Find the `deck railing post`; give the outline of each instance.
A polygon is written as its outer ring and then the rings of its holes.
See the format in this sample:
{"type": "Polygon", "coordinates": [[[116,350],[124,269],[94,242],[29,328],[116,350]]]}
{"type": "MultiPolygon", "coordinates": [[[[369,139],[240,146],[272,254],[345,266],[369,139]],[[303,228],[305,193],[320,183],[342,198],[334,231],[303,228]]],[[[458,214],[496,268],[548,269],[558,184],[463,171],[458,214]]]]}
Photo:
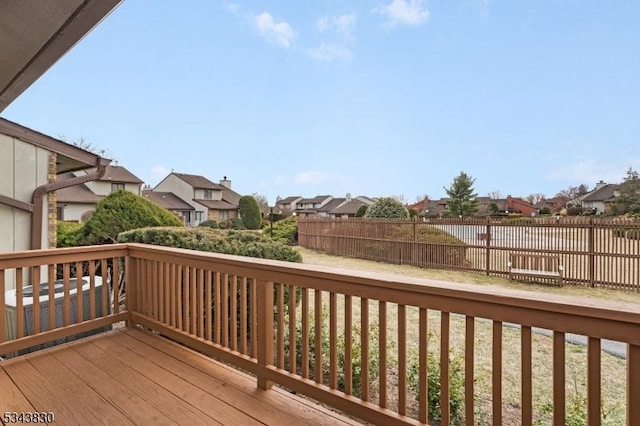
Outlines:
{"type": "Polygon", "coordinates": [[[257,314],[258,326],[257,331],[258,351],[257,355],[259,368],[257,375],[257,384],[260,389],[267,390],[274,384],[263,376],[264,369],[273,363],[273,347],[274,343],[273,336],[273,282],[269,282],[261,280],[256,280],[257,290],[257,314]]]}
{"type": "Polygon", "coordinates": [[[640,400],[640,345],[628,344],[627,349],[627,425],[640,425],[640,404],[636,403],[640,400]]]}
{"type": "Polygon", "coordinates": [[[137,267],[137,263],[131,256],[127,254],[124,259],[125,265],[125,277],[124,281],[125,299],[125,309],[126,309],[128,318],[126,322],[127,327],[133,327],[134,323],[130,320],[131,314],[130,316],[131,311],[135,309],[136,303],[135,296],[136,290],[134,286],[133,280],[134,274],[132,270],[133,267],[137,267]]]}

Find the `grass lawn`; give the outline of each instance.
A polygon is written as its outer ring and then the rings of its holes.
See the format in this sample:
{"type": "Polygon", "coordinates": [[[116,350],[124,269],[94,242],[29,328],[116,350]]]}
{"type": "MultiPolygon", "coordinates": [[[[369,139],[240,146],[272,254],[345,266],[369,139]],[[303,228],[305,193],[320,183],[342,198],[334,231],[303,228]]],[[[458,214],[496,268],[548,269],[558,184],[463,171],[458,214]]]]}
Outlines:
{"type": "MultiPolygon", "coordinates": [[[[326,255],[298,247],[304,263],[323,266],[424,278],[466,284],[502,286],[515,289],[566,295],[588,299],[592,301],[606,299],[623,304],[640,304],[640,294],[602,289],[568,286],[560,287],[513,282],[500,278],[461,272],[423,269],[409,266],[384,264],[376,262],[326,255]]],[[[476,424],[491,424],[491,382],[492,322],[484,319],[476,319],[475,332],[475,350],[476,424]]],[[[520,364],[520,329],[503,326],[503,424],[520,424],[520,364]]],[[[552,401],[552,339],[541,335],[533,334],[533,365],[534,407],[536,424],[552,424],[552,416],[550,405],[552,401]]],[[[626,360],[602,353],[602,386],[603,424],[624,424],[626,401],[626,360]]],[[[584,424],[585,415],[586,375],[586,347],[566,343],[566,378],[567,424],[584,424]]],[[[387,373],[389,387],[389,408],[397,407],[397,392],[392,388],[397,379],[397,343],[397,306],[388,303],[387,312],[388,353],[392,360],[387,373]]],[[[450,359],[464,355],[464,316],[452,314],[450,321],[450,359]]],[[[418,337],[417,327],[418,317],[418,308],[407,307],[407,350],[410,357],[416,357],[418,337]]],[[[440,349],[440,312],[429,310],[429,350],[437,353],[440,349]]],[[[344,332],[344,297],[338,297],[339,334],[344,332]]],[[[378,301],[369,301],[369,315],[372,323],[378,324],[378,301]]],[[[359,324],[360,312],[360,300],[353,297],[353,324],[359,324]]],[[[328,309],[328,297],[323,297],[323,305],[328,309]]],[[[372,401],[376,402],[376,393],[372,391],[372,401]]],[[[408,402],[413,400],[410,394],[408,402]]]]}

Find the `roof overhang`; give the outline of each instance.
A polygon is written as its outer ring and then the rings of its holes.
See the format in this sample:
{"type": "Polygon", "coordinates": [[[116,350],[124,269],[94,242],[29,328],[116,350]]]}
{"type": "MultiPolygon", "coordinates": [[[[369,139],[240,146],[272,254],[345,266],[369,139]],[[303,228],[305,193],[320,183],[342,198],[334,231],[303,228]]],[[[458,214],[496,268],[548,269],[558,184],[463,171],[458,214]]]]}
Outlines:
{"type": "Polygon", "coordinates": [[[1,0],[0,4],[0,113],[10,104],[113,10],[117,7],[122,0],[1,0]]]}
{"type": "Polygon", "coordinates": [[[0,133],[23,141],[45,149],[49,151],[57,153],[57,174],[100,166],[107,166],[111,161],[100,156],[75,146],[10,121],[0,117],[0,133]]]}

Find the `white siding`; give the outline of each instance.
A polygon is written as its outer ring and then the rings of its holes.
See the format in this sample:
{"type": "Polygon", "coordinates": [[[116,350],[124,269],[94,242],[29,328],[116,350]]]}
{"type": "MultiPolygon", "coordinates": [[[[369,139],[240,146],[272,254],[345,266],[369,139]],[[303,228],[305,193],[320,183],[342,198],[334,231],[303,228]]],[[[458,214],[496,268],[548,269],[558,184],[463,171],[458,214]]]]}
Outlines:
{"type": "MultiPolygon", "coordinates": [[[[0,133],[0,194],[28,203],[32,201],[33,192],[37,187],[48,183],[48,164],[49,152],[46,150],[0,133]]],[[[30,249],[31,213],[9,207],[4,205],[0,205],[0,252],[27,250],[30,249]]],[[[42,247],[48,247],[47,230],[47,202],[46,197],[43,204],[42,247]]],[[[13,288],[13,274],[8,274],[7,279],[7,289],[13,288]]]]}
{"type": "MultiPolygon", "coordinates": [[[[90,181],[85,184],[89,189],[97,195],[102,196],[108,196],[112,191],[112,182],[104,181],[90,181]]],[[[141,184],[126,183],[124,189],[137,195],[141,195],[141,184]]]]}
{"type": "Polygon", "coordinates": [[[59,217],[58,219],[66,221],[75,221],[80,222],[82,217],[86,212],[90,211],[95,210],[95,204],[67,204],[63,206],[63,213],[61,218],[59,217]]]}
{"type": "MultiPolygon", "coordinates": [[[[194,207],[198,211],[203,212],[202,216],[204,221],[208,217],[209,213],[207,208],[192,200],[195,198],[194,188],[181,179],[173,175],[170,175],[159,183],[153,190],[161,192],[172,192],[184,201],[194,207]]],[[[192,224],[198,224],[192,221],[192,224]]]]}

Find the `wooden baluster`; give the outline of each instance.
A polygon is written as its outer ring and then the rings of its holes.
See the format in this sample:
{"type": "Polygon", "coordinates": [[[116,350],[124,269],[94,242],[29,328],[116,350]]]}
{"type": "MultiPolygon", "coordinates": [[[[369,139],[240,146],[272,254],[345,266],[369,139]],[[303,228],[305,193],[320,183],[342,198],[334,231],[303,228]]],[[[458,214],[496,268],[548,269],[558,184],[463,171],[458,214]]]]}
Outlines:
{"type": "Polygon", "coordinates": [[[407,372],[406,368],[407,364],[407,353],[406,330],[406,305],[398,305],[398,377],[398,413],[402,415],[406,415],[406,407],[407,381],[406,383],[407,372]]]}
{"type": "Polygon", "coordinates": [[[353,390],[352,385],[353,372],[352,367],[352,328],[353,324],[352,311],[352,295],[345,295],[344,307],[345,311],[345,362],[344,366],[345,386],[345,392],[347,395],[351,395],[353,390]]]}
{"type": "Polygon", "coordinates": [[[322,336],[322,292],[319,290],[315,290],[314,295],[314,315],[315,321],[314,325],[315,347],[315,355],[314,378],[316,383],[321,384],[323,381],[323,371],[322,336]]]}
{"type": "Polygon", "coordinates": [[[56,265],[48,265],[48,294],[49,316],[49,325],[48,330],[52,330],[56,328],[56,308],[55,291],[56,269],[56,265]]]}
{"type": "MultiPolygon", "coordinates": [[[[215,271],[215,313],[214,342],[220,344],[221,342],[221,335],[222,313],[222,280],[221,273],[215,271]]],[[[254,356],[256,356],[255,353],[254,351],[254,356]]]]}
{"type": "Polygon", "coordinates": [[[189,333],[191,332],[190,325],[191,310],[190,299],[190,268],[186,266],[183,269],[183,279],[182,283],[183,293],[183,331],[189,333]]]}
{"type": "Polygon", "coordinates": [[[197,290],[196,285],[197,271],[196,267],[191,269],[189,284],[190,290],[190,301],[191,305],[190,310],[191,318],[191,328],[190,332],[196,336],[198,332],[197,328],[199,312],[197,306],[197,290]]]}
{"type": "Polygon", "coordinates": [[[419,333],[418,337],[419,341],[419,405],[419,421],[422,423],[427,423],[428,419],[428,352],[428,312],[426,308],[420,308],[419,313],[419,333]]]}
{"type": "Polygon", "coordinates": [[[599,426],[601,423],[601,341],[597,338],[590,337],[588,338],[587,383],[587,389],[588,395],[587,402],[588,406],[587,419],[589,426],[599,426]]]}
{"type": "MultiPolygon", "coordinates": [[[[95,261],[91,260],[88,265],[89,283],[89,309],[90,319],[96,319],[96,302],[95,271],[96,273],[95,261]]],[[[50,281],[49,286],[52,285],[50,281]]],[[[51,310],[51,304],[50,307],[51,310]]]]}
{"type": "Polygon", "coordinates": [[[251,281],[251,332],[252,352],[252,356],[257,358],[258,342],[257,334],[258,326],[258,319],[257,312],[258,314],[257,303],[257,282],[254,278],[251,281]]]}
{"type": "Polygon", "coordinates": [[[521,396],[521,406],[522,426],[531,426],[533,418],[532,393],[532,331],[530,326],[523,326],[521,328],[521,361],[522,365],[521,378],[522,385],[521,396]]]}
{"type": "Polygon", "coordinates": [[[387,408],[387,306],[386,302],[379,301],[378,311],[379,321],[379,368],[378,375],[379,373],[379,406],[383,408],[387,408]]]}
{"type": "Polygon", "coordinates": [[[369,303],[367,298],[361,298],[361,379],[361,399],[365,401],[369,401],[369,303]]]}
{"type": "Polygon", "coordinates": [[[257,287],[258,311],[257,315],[258,319],[258,325],[257,336],[259,340],[258,347],[258,355],[257,357],[259,366],[257,383],[259,388],[265,390],[270,388],[274,384],[261,374],[265,367],[273,364],[273,283],[264,281],[254,281],[257,287]]]}
{"type": "Polygon", "coordinates": [[[447,312],[441,312],[441,333],[440,366],[440,380],[441,390],[440,394],[441,416],[441,420],[442,424],[450,424],[450,398],[449,375],[449,356],[450,334],[450,314],[447,312]]]}
{"type": "Polygon", "coordinates": [[[566,401],[565,394],[565,333],[557,331],[554,331],[553,336],[553,401],[554,399],[553,411],[554,425],[565,425],[566,408],[565,405],[566,401]]]}
{"type": "Polygon", "coordinates": [[[301,372],[303,378],[308,379],[309,377],[309,307],[309,297],[308,292],[310,291],[306,288],[302,288],[302,351],[301,372]]]}
{"type": "MultiPolygon", "coordinates": [[[[108,315],[110,307],[109,306],[109,297],[108,274],[108,264],[106,259],[101,259],[100,261],[102,284],[101,288],[102,296],[102,305],[101,309],[100,314],[96,313],[96,315],[101,317],[108,315]]],[[[148,280],[148,276],[145,277],[145,282],[149,281],[148,280]]],[[[65,288],[67,287],[67,283],[65,281],[65,288]]]]}
{"type": "Polygon", "coordinates": [[[199,268],[197,271],[196,287],[197,295],[197,325],[198,331],[197,335],[201,338],[205,339],[205,321],[208,316],[205,311],[205,294],[204,281],[205,271],[199,268]]]}
{"type": "MultiPolygon", "coordinates": [[[[113,302],[113,313],[117,315],[120,311],[119,302],[119,296],[120,274],[120,262],[119,258],[112,258],[113,268],[112,280],[113,302]]],[[[105,316],[108,314],[108,310],[102,314],[105,316]]]]}
{"type": "Polygon", "coordinates": [[[284,370],[284,358],[285,360],[284,351],[285,344],[284,333],[284,285],[281,283],[276,284],[277,294],[277,325],[276,323],[277,331],[277,367],[284,370]]]}
{"type": "Polygon", "coordinates": [[[628,426],[640,425],[640,404],[636,403],[640,400],[640,345],[632,344],[627,344],[627,405],[626,420],[628,426]]]}
{"type": "Polygon", "coordinates": [[[329,373],[330,387],[333,389],[337,389],[338,385],[337,364],[338,343],[337,330],[337,294],[331,291],[329,297],[330,302],[329,323],[329,343],[330,358],[329,367],[330,365],[329,373]]]}
{"type": "Polygon", "coordinates": [[[502,425],[502,321],[493,321],[493,334],[492,357],[492,403],[493,425],[502,425]]]}
{"type": "MultiPolygon", "coordinates": [[[[163,271],[164,293],[164,322],[169,325],[171,325],[172,299],[172,264],[163,261],[163,271]]],[[[126,278],[125,281],[126,284],[126,278]]]]}
{"type": "Polygon", "coordinates": [[[39,292],[40,288],[40,266],[36,266],[31,268],[31,279],[33,295],[33,334],[37,334],[41,332],[41,317],[40,296],[39,292]]]}
{"type": "Polygon", "coordinates": [[[6,308],[5,294],[6,290],[5,286],[6,280],[6,269],[0,269],[0,343],[6,342],[8,337],[7,334],[6,308]]]}
{"type": "Polygon", "coordinates": [[[237,309],[238,290],[237,285],[239,277],[236,275],[231,275],[230,306],[230,347],[233,351],[237,351],[238,345],[238,307],[237,309]]]}
{"type": "Polygon", "coordinates": [[[475,357],[474,353],[475,345],[475,317],[471,316],[466,316],[465,321],[465,423],[471,425],[475,423],[474,414],[474,361],[475,357]]]}
{"type": "MultiPolygon", "coordinates": [[[[213,282],[212,271],[206,271],[205,280],[205,313],[206,317],[205,332],[205,339],[208,341],[212,341],[213,336],[212,329],[213,323],[212,312],[213,307],[212,302],[213,293],[212,288],[213,282]]],[[[244,326],[246,327],[246,321],[244,326]]],[[[245,335],[246,333],[246,328],[245,329],[245,335]]]]}
{"type": "Polygon", "coordinates": [[[247,355],[247,304],[248,303],[247,296],[247,277],[243,277],[241,282],[240,295],[240,353],[247,355]]]}
{"type": "Polygon", "coordinates": [[[176,301],[174,307],[176,311],[176,325],[179,330],[183,330],[183,324],[184,306],[183,299],[184,301],[183,292],[183,265],[178,265],[176,269],[176,281],[175,285],[176,289],[176,301]]]}
{"type": "Polygon", "coordinates": [[[296,347],[297,335],[296,310],[297,287],[289,284],[289,304],[288,311],[289,333],[289,371],[295,375],[297,371],[297,365],[296,367],[297,359],[296,347]]]}
{"type": "MultiPolygon", "coordinates": [[[[70,266],[68,263],[64,263],[63,266],[63,323],[66,327],[71,324],[71,319],[70,296],[70,266]]],[[[23,310],[19,309],[17,313],[19,313],[23,310]]]]}

